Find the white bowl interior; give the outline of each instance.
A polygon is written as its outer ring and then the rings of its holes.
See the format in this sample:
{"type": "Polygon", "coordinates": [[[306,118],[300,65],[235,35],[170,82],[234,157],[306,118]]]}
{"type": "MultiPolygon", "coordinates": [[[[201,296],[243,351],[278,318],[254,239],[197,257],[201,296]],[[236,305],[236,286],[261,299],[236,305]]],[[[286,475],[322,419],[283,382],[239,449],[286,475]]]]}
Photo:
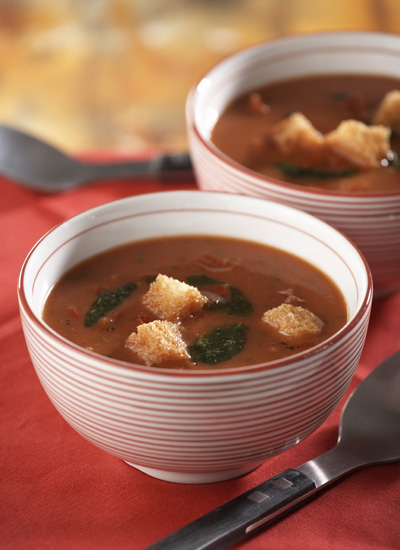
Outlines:
{"type": "Polygon", "coordinates": [[[345,32],[320,34],[302,35],[275,40],[250,48],[228,58],[212,69],[200,82],[192,93],[192,99],[188,103],[188,110],[193,109],[193,113],[188,113],[189,120],[193,117],[195,126],[204,140],[209,140],[215,123],[230,102],[237,97],[260,86],[305,75],[351,73],[382,75],[400,77],[400,37],[383,33],[345,32]]]}
{"type": "Polygon", "coordinates": [[[369,282],[369,273],[363,258],[347,238],[330,226],[308,214],[280,204],[260,199],[220,193],[210,193],[194,191],[172,192],[144,195],[110,203],[79,215],[50,231],[35,247],[26,262],[22,283],[28,305],[39,319],[49,292],[65,271],[88,257],[115,246],[133,241],[168,235],[203,234],[235,237],[262,243],[285,250],[309,262],[331,277],[342,291],[348,307],[349,319],[354,317],[368,294],[369,282]]]}

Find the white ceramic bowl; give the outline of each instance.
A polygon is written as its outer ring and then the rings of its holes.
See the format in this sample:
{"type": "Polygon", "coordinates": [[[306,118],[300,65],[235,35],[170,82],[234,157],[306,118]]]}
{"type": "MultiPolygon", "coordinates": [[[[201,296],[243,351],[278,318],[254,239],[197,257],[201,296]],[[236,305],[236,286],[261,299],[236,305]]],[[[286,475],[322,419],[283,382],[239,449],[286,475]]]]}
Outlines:
{"type": "Polygon", "coordinates": [[[27,257],[21,272],[19,287],[20,311],[27,345],[41,384],[56,408],[73,428],[94,444],[154,477],[182,483],[206,483],[232,478],[254,469],[269,457],[290,448],[313,432],[335,408],[349,384],[357,365],[366,335],[371,305],[372,279],[366,262],[349,240],[329,225],[305,213],[280,204],[249,197],[197,191],[183,191],[143,195],[109,203],[83,213],[54,228],[39,241],[27,257]],[[242,238],[274,246],[298,255],[315,265],[334,280],[343,293],[348,309],[348,321],[344,328],[328,340],[306,352],[276,362],[228,370],[178,371],[136,365],[117,361],[92,353],[69,342],[49,328],[41,319],[44,304],[50,290],[66,270],[89,256],[123,243],[161,236],[186,234],[206,234],[242,238]]]}
{"type": "Polygon", "coordinates": [[[346,233],[359,247],[369,263],[373,275],[375,296],[383,295],[400,288],[400,192],[353,194],[312,189],[269,178],[246,168],[233,161],[218,149],[211,141],[210,136],[216,122],[229,103],[239,96],[262,85],[307,75],[351,73],[385,75],[400,78],[400,36],[377,33],[355,32],[327,33],[303,35],[273,40],[242,51],[226,59],[210,70],[190,92],[187,103],[186,114],[191,156],[200,189],[246,194],[275,200],[302,209],[331,223],[346,233]]]}

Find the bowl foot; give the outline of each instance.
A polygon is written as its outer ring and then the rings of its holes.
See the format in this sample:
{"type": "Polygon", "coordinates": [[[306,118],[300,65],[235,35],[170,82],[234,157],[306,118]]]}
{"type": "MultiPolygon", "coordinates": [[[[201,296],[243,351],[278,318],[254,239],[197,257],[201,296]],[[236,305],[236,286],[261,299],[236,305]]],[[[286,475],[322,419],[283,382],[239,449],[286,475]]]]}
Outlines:
{"type": "Polygon", "coordinates": [[[125,461],[128,465],[133,467],[154,478],[175,483],[188,484],[203,484],[219,482],[235,478],[250,472],[262,464],[261,463],[253,464],[219,472],[178,472],[161,470],[144,467],[125,461]]]}

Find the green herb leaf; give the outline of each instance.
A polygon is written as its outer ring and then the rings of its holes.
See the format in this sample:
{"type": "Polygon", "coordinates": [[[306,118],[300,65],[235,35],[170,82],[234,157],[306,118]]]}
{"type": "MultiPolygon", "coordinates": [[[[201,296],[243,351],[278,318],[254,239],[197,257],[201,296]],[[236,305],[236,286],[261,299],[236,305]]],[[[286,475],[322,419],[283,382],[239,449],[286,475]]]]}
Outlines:
{"type": "Polygon", "coordinates": [[[315,168],[305,168],[300,166],[293,163],[288,163],[280,162],[275,165],[286,176],[295,178],[308,177],[319,179],[331,179],[336,178],[349,177],[354,175],[358,172],[355,168],[351,168],[342,170],[327,170],[315,168]]]}
{"type": "Polygon", "coordinates": [[[136,290],[137,284],[133,282],[129,282],[126,284],[121,286],[114,290],[106,290],[100,294],[87,313],[84,322],[85,326],[92,326],[110,311],[117,307],[136,290]]]}
{"type": "Polygon", "coordinates": [[[246,343],[246,335],[248,327],[241,323],[236,323],[215,328],[204,336],[191,343],[188,348],[189,353],[193,361],[213,365],[230,359],[239,353],[244,347],[246,343]]]}
{"type": "Polygon", "coordinates": [[[252,304],[251,304],[240,290],[234,287],[231,287],[231,299],[228,303],[228,313],[230,314],[243,315],[247,315],[253,313],[253,308],[252,304]]]}
{"type": "Polygon", "coordinates": [[[187,284],[198,287],[199,286],[205,286],[219,284],[224,284],[222,282],[212,278],[205,274],[192,274],[194,275],[189,275],[186,280],[187,284]]]}
{"type": "Polygon", "coordinates": [[[331,99],[335,101],[338,101],[343,100],[348,98],[349,96],[348,92],[344,91],[336,91],[331,93],[331,99]]]}
{"type": "Polygon", "coordinates": [[[210,302],[209,307],[210,310],[219,310],[217,311],[225,310],[227,314],[232,315],[247,315],[252,314],[254,310],[252,305],[240,290],[230,285],[226,285],[230,288],[230,300],[223,300],[214,302],[210,302]]]}
{"type": "Polygon", "coordinates": [[[204,274],[195,274],[189,276],[187,279],[187,283],[198,287],[203,287],[217,285],[225,285],[229,288],[230,298],[229,300],[222,300],[209,303],[209,310],[224,310],[231,315],[247,315],[252,314],[254,310],[252,304],[245,296],[242,291],[223,281],[214,279],[204,274]]]}
{"type": "Polygon", "coordinates": [[[392,150],[390,159],[388,159],[388,165],[397,169],[400,169],[400,161],[398,153],[392,150]]]}

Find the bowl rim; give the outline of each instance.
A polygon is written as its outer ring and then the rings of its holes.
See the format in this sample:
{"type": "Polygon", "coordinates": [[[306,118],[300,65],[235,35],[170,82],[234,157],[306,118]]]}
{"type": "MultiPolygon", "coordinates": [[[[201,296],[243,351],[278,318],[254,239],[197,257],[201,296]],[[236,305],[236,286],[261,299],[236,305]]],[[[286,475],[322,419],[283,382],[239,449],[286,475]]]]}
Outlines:
{"type": "Polygon", "coordinates": [[[222,368],[210,368],[185,370],[143,365],[106,357],[86,349],[72,342],[59,334],[36,315],[29,305],[24,288],[25,273],[29,262],[38,247],[54,232],[64,225],[79,217],[88,216],[103,208],[111,208],[127,201],[146,196],[165,195],[216,195],[232,197],[231,193],[195,190],[182,190],[151,193],[131,196],[106,202],[82,211],[58,223],[50,229],[36,242],[28,253],[22,265],[18,279],[17,290],[18,299],[20,308],[29,319],[37,331],[44,333],[51,341],[57,342],[60,350],[65,346],[70,350],[94,360],[105,368],[126,371],[145,373],[152,375],[180,377],[189,379],[194,378],[237,376],[262,371],[271,371],[276,372],[294,362],[302,362],[337,344],[338,340],[345,338],[362,319],[368,314],[367,323],[371,309],[373,294],[373,279],[368,263],[360,250],[344,233],[329,223],[313,215],[293,207],[268,199],[256,197],[245,197],[252,201],[273,203],[284,209],[297,211],[303,216],[311,218],[342,236],[358,254],[364,266],[367,279],[365,294],[352,319],[347,321],[341,329],[325,340],[307,350],[277,360],[238,367],[222,368]]]}
{"type": "Polygon", "coordinates": [[[225,57],[213,65],[193,84],[188,93],[185,108],[187,128],[218,162],[224,162],[232,169],[249,177],[263,185],[272,185],[300,193],[310,197],[317,196],[342,199],[347,198],[360,198],[364,200],[382,198],[400,197],[400,191],[395,190],[382,192],[377,191],[365,192],[348,192],[319,188],[304,187],[300,185],[264,175],[243,165],[231,158],[221,150],[210,140],[204,139],[197,127],[194,114],[196,101],[199,96],[199,88],[201,84],[213,71],[218,69],[233,59],[256,52],[275,45],[301,42],[308,38],[317,38],[363,36],[367,38],[390,38],[399,41],[399,57],[400,55],[400,35],[378,31],[348,30],[337,31],[333,30],[313,31],[295,34],[290,34],[271,38],[241,49],[225,57]]]}

